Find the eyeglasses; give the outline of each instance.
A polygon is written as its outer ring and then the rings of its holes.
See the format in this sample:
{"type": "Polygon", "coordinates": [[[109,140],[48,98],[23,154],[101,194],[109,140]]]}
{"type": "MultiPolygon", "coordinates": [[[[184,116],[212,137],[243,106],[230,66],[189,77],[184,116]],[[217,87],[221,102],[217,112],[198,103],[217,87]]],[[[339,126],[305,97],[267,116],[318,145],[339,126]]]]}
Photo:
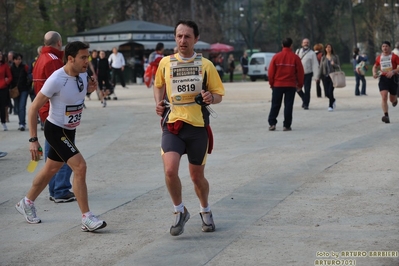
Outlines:
{"type": "Polygon", "coordinates": [[[76,76],[77,88],[78,86],[79,92],[82,92],[84,89],[84,84],[82,78],[80,76],[76,76]]]}

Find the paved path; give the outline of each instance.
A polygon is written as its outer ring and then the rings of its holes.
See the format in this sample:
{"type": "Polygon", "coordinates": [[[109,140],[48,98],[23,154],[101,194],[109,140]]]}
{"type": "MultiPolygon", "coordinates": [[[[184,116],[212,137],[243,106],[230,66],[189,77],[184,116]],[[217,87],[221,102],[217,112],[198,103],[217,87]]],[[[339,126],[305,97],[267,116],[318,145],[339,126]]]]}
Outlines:
{"type": "Polygon", "coordinates": [[[160,135],[159,119],[155,113],[152,91],[138,85],[131,85],[129,89],[117,88],[118,101],[109,101],[106,109],[96,100],[87,101],[81,125],[78,129],[76,142],[87,161],[90,208],[109,224],[106,228],[96,233],[80,233],[80,214],[76,203],[58,204],[49,201],[47,188],[35,201],[42,224],[29,225],[13,207],[25,194],[34,176],[24,170],[29,161],[28,144],[29,133],[17,131],[17,118],[12,114],[8,132],[0,132],[0,150],[9,152],[8,156],[0,159],[0,265],[206,265],[210,266],[239,265],[332,265],[333,256],[338,255],[341,265],[393,266],[399,265],[398,250],[399,228],[398,202],[399,198],[398,165],[397,161],[399,121],[399,110],[390,107],[391,124],[381,123],[380,99],[376,80],[368,79],[367,96],[354,97],[354,78],[347,78],[347,88],[336,89],[337,109],[333,112],[327,112],[328,102],[327,98],[316,98],[314,83],[310,110],[302,110],[299,98],[295,102],[293,132],[282,132],[282,114],[275,132],[268,132],[267,118],[270,107],[271,92],[266,82],[226,83],[226,96],[221,104],[212,106],[219,116],[211,122],[215,137],[215,149],[208,159],[206,174],[211,186],[210,200],[217,228],[215,233],[201,233],[201,220],[198,214],[199,203],[188,175],[186,157],[182,159],[180,175],[182,180],[184,202],[191,214],[183,235],[176,237],[169,236],[169,228],[173,220],[171,202],[164,184],[162,161],[159,153],[160,135]],[[372,251],[394,251],[394,253],[372,253],[372,251]]]}

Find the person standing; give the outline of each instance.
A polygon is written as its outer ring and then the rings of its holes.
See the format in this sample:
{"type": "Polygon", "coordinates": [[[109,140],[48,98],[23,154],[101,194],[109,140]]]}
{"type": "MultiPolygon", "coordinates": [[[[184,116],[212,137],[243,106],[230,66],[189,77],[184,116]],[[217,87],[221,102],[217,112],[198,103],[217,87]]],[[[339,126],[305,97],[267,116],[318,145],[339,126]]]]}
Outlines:
{"type": "Polygon", "coordinates": [[[395,47],[393,51],[392,52],[398,56],[399,56],[399,42],[396,42],[395,45],[395,47]]]}
{"type": "MultiPolygon", "coordinates": [[[[320,62],[323,55],[323,52],[324,48],[323,44],[319,43],[317,44],[315,44],[313,48],[317,58],[318,62],[319,66],[320,64],[320,62]]],[[[316,89],[317,97],[320,98],[322,97],[322,91],[320,83],[322,82],[318,79],[317,80],[317,76],[315,76],[316,78],[316,89]]],[[[324,95],[327,97],[326,89],[324,87],[324,95]]]]}
{"type": "Polygon", "coordinates": [[[388,95],[393,107],[394,107],[398,104],[397,93],[399,81],[398,75],[399,71],[399,57],[395,54],[391,52],[390,41],[384,41],[381,46],[382,53],[376,58],[372,71],[374,79],[380,77],[378,85],[379,87],[381,98],[381,104],[384,115],[381,122],[390,123],[388,111],[388,95]]]}
{"type": "Polygon", "coordinates": [[[302,63],[300,59],[292,50],[292,46],[293,42],[291,38],[285,38],[282,42],[282,51],[273,56],[268,69],[269,84],[272,90],[272,96],[271,107],[268,119],[269,125],[269,130],[272,131],[276,130],[277,119],[281,106],[283,98],[284,96],[284,114],[283,131],[291,131],[292,117],[295,94],[297,90],[301,90],[304,83],[304,71],[302,63]]]}
{"type": "Polygon", "coordinates": [[[367,60],[367,59],[360,55],[359,54],[359,48],[355,47],[353,51],[353,62],[352,60],[355,77],[356,82],[355,87],[355,95],[358,96],[362,95],[366,95],[366,82],[364,74],[359,71],[358,66],[362,61],[364,65],[367,60]],[[360,84],[360,80],[362,83],[361,91],[359,90],[360,84]]]}
{"type": "MultiPolygon", "coordinates": [[[[98,80],[97,76],[98,70],[98,63],[99,59],[98,55],[98,51],[94,49],[91,53],[90,61],[89,62],[88,75],[94,77],[94,79],[98,80]]],[[[89,93],[86,95],[89,100],[91,100],[91,94],[89,93]]],[[[99,98],[101,97],[98,94],[99,98]]]]}
{"type": "Polygon", "coordinates": [[[112,70],[112,82],[115,87],[116,85],[116,76],[118,76],[120,82],[123,88],[127,88],[125,82],[124,78],[124,74],[125,60],[123,55],[119,52],[118,51],[116,47],[112,48],[112,52],[109,57],[108,60],[112,70]]]}
{"type": "Polygon", "coordinates": [[[235,68],[234,55],[232,54],[230,54],[228,58],[228,64],[229,78],[230,82],[233,82],[234,72],[235,68]]]}
{"type": "Polygon", "coordinates": [[[202,232],[212,232],[216,229],[208,199],[209,191],[209,184],[204,175],[207,153],[212,152],[213,140],[209,124],[209,116],[208,105],[220,103],[224,94],[224,88],[216,69],[210,61],[194,51],[194,46],[199,38],[199,31],[196,22],[185,20],[179,20],[176,25],[174,31],[175,40],[178,47],[178,53],[163,58],[160,63],[156,74],[154,86],[154,97],[156,105],[156,112],[161,118],[162,133],[161,150],[166,184],[174,206],[175,221],[169,230],[172,236],[177,236],[183,233],[185,224],[190,217],[189,213],[182,200],[182,186],[178,173],[181,156],[186,152],[189,162],[189,170],[196,194],[200,202],[200,216],[202,220],[202,232]]]}
{"type": "Polygon", "coordinates": [[[107,97],[108,95],[113,93],[113,89],[109,81],[109,66],[108,61],[106,57],[105,51],[101,50],[99,54],[99,58],[97,68],[97,73],[98,81],[100,92],[99,91],[100,100],[102,104],[103,108],[107,106],[107,97]]]}
{"type": "Polygon", "coordinates": [[[0,118],[2,126],[4,131],[7,131],[8,129],[6,125],[8,112],[8,107],[10,99],[9,94],[9,86],[12,81],[12,76],[10,68],[6,61],[6,57],[0,50],[0,118]]]}
{"type": "Polygon", "coordinates": [[[240,62],[242,69],[242,81],[246,81],[246,77],[248,73],[248,55],[246,51],[242,54],[244,55],[240,58],[240,62]]]}
{"type": "Polygon", "coordinates": [[[30,89],[28,83],[28,72],[29,68],[27,64],[22,63],[22,55],[19,53],[14,53],[14,57],[13,61],[14,61],[11,67],[11,71],[13,78],[13,80],[11,84],[11,88],[17,87],[19,92],[19,96],[14,99],[15,104],[18,108],[19,125],[18,130],[25,131],[26,125],[26,107],[28,95],[30,89]]]}
{"type": "MultiPolygon", "coordinates": [[[[64,64],[62,59],[64,55],[63,51],[61,51],[62,47],[62,39],[60,33],[53,31],[49,31],[44,36],[44,45],[42,48],[41,53],[36,62],[33,69],[33,78],[35,94],[38,94],[43,86],[45,81],[49,78],[52,73],[62,67],[64,64]]],[[[70,181],[70,177],[72,172],[71,168],[66,164],[64,164],[58,173],[54,175],[49,184],[50,200],[56,203],[61,203],[74,201],[76,199],[74,193],[70,190],[72,186],[70,181]]],[[[40,122],[45,123],[49,113],[50,105],[47,101],[39,110],[40,122]]],[[[46,158],[50,148],[49,142],[45,141],[44,157],[46,158]]]]}
{"type": "Polygon", "coordinates": [[[306,110],[308,110],[311,96],[311,91],[312,77],[317,77],[318,75],[319,63],[316,55],[314,51],[310,48],[310,44],[309,39],[305,38],[302,42],[302,48],[298,49],[295,53],[300,57],[304,70],[304,92],[303,94],[299,92],[298,93],[301,97],[303,102],[302,107],[306,110]]]}
{"type": "Polygon", "coordinates": [[[336,100],[334,97],[334,88],[333,83],[329,75],[330,73],[341,70],[340,69],[340,64],[339,59],[337,55],[335,55],[333,48],[331,44],[326,44],[324,54],[321,60],[320,65],[319,78],[317,79],[321,79],[323,83],[324,88],[327,90],[327,96],[329,99],[329,104],[328,111],[331,112],[336,108],[336,100]]]}
{"type": "Polygon", "coordinates": [[[65,58],[67,61],[65,66],[57,70],[48,78],[32,104],[29,111],[30,152],[32,160],[39,160],[40,156],[39,151],[40,146],[37,136],[37,122],[36,115],[38,111],[46,102],[50,101],[51,106],[49,115],[45,123],[44,132],[47,140],[51,146],[44,166],[35,177],[31,187],[25,197],[18,202],[16,206],[17,211],[24,216],[27,222],[33,224],[40,223],[41,219],[36,214],[36,210],[34,204],[35,199],[39,196],[51,179],[64,164],[65,162],[73,169],[74,175],[73,182],[78,204],[82,214],[82,231],[94,231],[103,228],[107,225],[105,221],[98,219],[90,210],[88,202],[88,197],[86,181],[86,162],[79,150],[74,143],[76,128],[80,124],[85,96],[87,92],[94,92],[97,88],[97,84],[95,81],[89,82],[90,78],[87,74],[87,70],[89,63],[89,56],[88,45],[80,41],[76,41],[67,44],[65,48],[65,58]]]}

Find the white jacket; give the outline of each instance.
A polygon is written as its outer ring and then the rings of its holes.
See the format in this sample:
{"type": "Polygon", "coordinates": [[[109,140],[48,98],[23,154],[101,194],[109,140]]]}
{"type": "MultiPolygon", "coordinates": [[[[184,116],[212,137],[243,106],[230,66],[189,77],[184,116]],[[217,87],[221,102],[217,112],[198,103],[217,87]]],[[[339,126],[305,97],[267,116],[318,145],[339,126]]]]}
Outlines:
{"type": "Polygon", "coordinates": [[[319,74],[319,65],[316,54],[313,50],[309,49],[305,51],[301,48],[296,51],[296,53],[301,59],[302,64],[304,69],[304,74],[308,74],[313,72],[313,79],[317,79],[317,78],[319,74]]]}

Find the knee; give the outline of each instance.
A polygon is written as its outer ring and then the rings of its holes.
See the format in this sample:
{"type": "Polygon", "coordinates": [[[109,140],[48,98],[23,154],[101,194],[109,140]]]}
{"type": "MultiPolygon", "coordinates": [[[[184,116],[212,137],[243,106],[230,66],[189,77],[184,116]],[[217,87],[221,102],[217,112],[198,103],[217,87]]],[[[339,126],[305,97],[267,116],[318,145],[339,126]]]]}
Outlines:
{"type": "Polygon", "coordinates": [[[86,163],[83,159],[83,161],[79,163],[75,166],[72,169],[75,174],[74,177],[76,176],[80,176],[84,177],[86,173],[87,167],[86,163]]]}
{"type": "Polygon", "coordinates": [[[164,172],[165,174],[165,178],[172,180],[174,178],[178,176],[178,172],[177,169],[173,168],[165,168],[164,172]]]}

